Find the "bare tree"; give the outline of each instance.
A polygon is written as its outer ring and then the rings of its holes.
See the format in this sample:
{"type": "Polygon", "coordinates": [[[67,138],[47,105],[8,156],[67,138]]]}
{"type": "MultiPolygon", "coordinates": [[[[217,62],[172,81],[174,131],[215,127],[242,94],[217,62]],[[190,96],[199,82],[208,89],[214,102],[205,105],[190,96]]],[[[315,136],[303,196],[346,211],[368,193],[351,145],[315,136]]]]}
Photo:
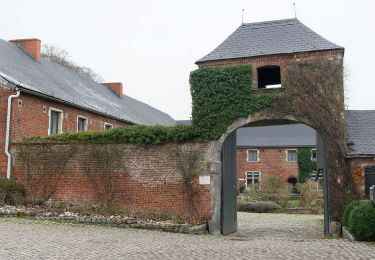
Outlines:
{"type": "Polygon", "coordinates": [[[101,75],[97,74],[95,71],[90,68],[84,66],[80,66],[76,64],[71,60],[71,56],[70,55],[66,50],[62,49],[59,48],[53,45],[51,45],[45,44],[47,45],[43,45],[42,52],[42,57],[43,57],[68,68],[80,74],[85,77],[93,80],[97,82],[104,82],[104,80],[101,75]]]}

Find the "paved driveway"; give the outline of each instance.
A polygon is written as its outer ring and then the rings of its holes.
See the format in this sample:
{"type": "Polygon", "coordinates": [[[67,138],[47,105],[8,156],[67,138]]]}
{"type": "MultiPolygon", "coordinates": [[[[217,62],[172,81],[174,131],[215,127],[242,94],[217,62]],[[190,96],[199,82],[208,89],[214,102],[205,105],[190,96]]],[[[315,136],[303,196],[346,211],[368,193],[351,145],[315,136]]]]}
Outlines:
{"type": "Polygon", "coordinates": [[[271,214],[259,214],[239,213],[239,220],[240,231],[227,237],[207,235],[192,235],[168,233],[133,229],[125,229],[100,226],[94,226],[19,219],[0,218],[0,259],[375,259],[375,247],[364,243],[355,243],[340,239],[321,239],[322,216],[271,214]]]}

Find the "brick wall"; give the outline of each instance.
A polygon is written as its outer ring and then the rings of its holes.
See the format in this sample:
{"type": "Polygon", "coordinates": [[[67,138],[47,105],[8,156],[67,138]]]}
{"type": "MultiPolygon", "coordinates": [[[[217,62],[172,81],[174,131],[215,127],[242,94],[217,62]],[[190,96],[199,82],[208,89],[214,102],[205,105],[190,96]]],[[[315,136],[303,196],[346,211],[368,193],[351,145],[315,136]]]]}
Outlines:
{"type": "Polygon", "coordinates": [[[353,178],[358,191],[361,198],[364,198],[365,194],[365,168],[369,166],[375,167],[375,160],[372,158],[351,158],[350,161],[351,173],[352,171],[353,178]]]}
{"type": "Polygon", "coordinates": [[[287,54],[273,55],[269,55],[253,57],[231,59],[212,61],[203,62],[198,64],[199,68],[210,67],[221,67],[234,66],[244,64],[250,64],[252,67],[252,88],[257,89],[258,85],[257,80],[257,68],[265,66],[273,65],[280,66],[281,85],[283,83],[283,79],[285,79],[286,68],[291,62],[298,61],[304,61],[318,59],[327,58],[342,59],[343,55],[343,50],[329,50],[325,51],[321,51],[287,54]]]}
{"type": "Polygon", "coordinates": [[[118,201],[133,209],[145,211],[171,212],[183,217],[188,217],[190,207],[192,214],[190,220],[208,220],[211,216],[211,186],[198,183],[197,177],[191,187],[191,198],[186,191],[181,172],[180,165],[184,163],[184,159],[177,151],[187,151],[194,150],[201,154],[196,170],[201,175],[210,175],[210,170],[206,161],[209,155],[209,143],[186,143],[180,145],[172,144],[143,148],[131,144],[113,145],[98,145],[90,144],[74,145],[74,153],[66,152],[69,145],[57,144],[32,144],[26,145],[14,144],[12,150],[14,157],[14,176],[18,182],[23,183],[26,187],[30,187],[30,182],[25,179],[32,174],[36,178],[45,174],[46,169],[53,172],[43,180],[34,179],[34,185],[39,192],[43,192],[43,185],[47,183],[48,187],[57,183],[56,188],[52,197],[57,200],[72,201],[100,201],[99,195],[106,190],[104,186],[107,182],[105,178],[111,173],[116,177],[114,189],[119,192],[118,201]],[[59,157],[59,153],[63,156],[68,154],[68,161],[66,165],[61,161],[54,162],[54,158],[59,157]],[[96,187],[89,176],[101,176],[96,187]],[[101,156],[94,152],[97,149],[104,149],[105,153],[101,156]],[[23,156],[21,151],[27,151],[30,157],[23,156]],[[56,168],[56,164],[61,164],[62,168],[56,168]],[[112,158],[105,158],[108,154],[112,158]],[[33,162],[37,162],[33,168],[33,162]],[[111,161],[109,166],[107,161],[111,161]]]}
{"type": "Polygon", "coordinates": [[[294,177],[298,179],[298,166],[297,162],[289,162],[286,160],[286,156],[287,148],[259,148],[259,161],[255,162],[247,162],[247,150],[253,148],[237,148],[237,177],[239,183],[238,188],[243,184],[245,184],[245,171],[259,171],[261,174],[261,179],[265,179],[268,176],[275,175],[280,177],[283,182],[287,183],[287,179],[290,177],[294,177]]]}
{"type": "Polygon", "coordinates": [[[9,88],[5,88],[0,83],[0,177],[2,176],[6,176],[7,160],[7,158],[4,151],[5,146],[6,126],[7,106],[7,102],[8,96],[12,93],[9,88]]]}
{"type": "MultiPolygon", "coordinates": [[[[62,130],[64,132],[77,132],[77,116],[85,116],[88,120],[87,130],[97,130],[104,129],[104,122],[109,123],[113,125],[113,127],[121,127],[128,126],[131,124],[120,121],[76,108],[56,102],[51,101],[25,93],[21,92],[20,96],[12,101],[11,134],[11,138],[12,142],[22,139],[23,137],[34,136],[48,136],[49,120],[49,109],[54,108],[63,111],[62,130]],[[19,101],[23,103],[19,106],[19,101]]],[[[7,98],[13,92],[8,88],[0,86],[0,169],[0,176],[5,176],[6,168],[6,157],[4,151],[4,146],[6,123],[6,114],[7,98]]]]}

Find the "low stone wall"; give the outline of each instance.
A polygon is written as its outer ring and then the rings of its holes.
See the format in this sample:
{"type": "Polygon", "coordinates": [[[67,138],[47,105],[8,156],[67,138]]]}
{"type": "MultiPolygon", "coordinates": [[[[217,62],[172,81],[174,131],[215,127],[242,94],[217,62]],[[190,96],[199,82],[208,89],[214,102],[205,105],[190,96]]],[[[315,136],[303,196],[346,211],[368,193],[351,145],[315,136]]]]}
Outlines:
{"type": "Polygon", "coordinates": [[[209,160],[210,152],[210,144],[193,142],[181,144],[168,144],[144,148],[129,144],[82,144],[48,143],[13,144],[12,151],[14,156],[13,165],[13,177],[20,183],[24,184],[30,199],[45,200],[49,198],[65,201],[105,203],[116,201],[136,211],[149,211],[175,215],[190,222],[200,222],[211,219],[212,198],[211,193],[209,160]]]}

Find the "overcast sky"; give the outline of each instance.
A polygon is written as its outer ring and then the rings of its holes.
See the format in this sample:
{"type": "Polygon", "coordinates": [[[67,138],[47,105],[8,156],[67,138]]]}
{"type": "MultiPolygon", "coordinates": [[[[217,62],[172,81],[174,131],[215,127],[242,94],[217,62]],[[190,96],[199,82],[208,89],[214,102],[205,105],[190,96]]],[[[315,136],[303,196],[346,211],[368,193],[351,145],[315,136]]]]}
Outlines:
{"type": "MultiPolygon", "coordinates": [[[[175,119],[188,119],[191,113],[191,100],[188,80],[190,71],[196,69],[195,61],[213,50],[241,24],[241,9],[244,8],[244,22],[256,22],[294,17],[293,0],[192,0],[186,1],[168,0],[139,0],[135,1],[117,0],[62,0],[58,1],[38,0],[3,0],[1,4],[0,25],[1,38],[7,40],[11,39],[37,37],[44,43],[53,44],[68,51],[76,63],[90,67],[102,76],[107,82],[120,81],[124,83],[125,94],[147,103],[169,114],[175,119]]],[[[349,109],[375,109],[374,81],[375,41],[375,0],[354,1],[350,0],[296,0],[297,16],[299,20],[327,39],[345,48],[345,65],[348,76],[346,84],[349,109]]]]}

